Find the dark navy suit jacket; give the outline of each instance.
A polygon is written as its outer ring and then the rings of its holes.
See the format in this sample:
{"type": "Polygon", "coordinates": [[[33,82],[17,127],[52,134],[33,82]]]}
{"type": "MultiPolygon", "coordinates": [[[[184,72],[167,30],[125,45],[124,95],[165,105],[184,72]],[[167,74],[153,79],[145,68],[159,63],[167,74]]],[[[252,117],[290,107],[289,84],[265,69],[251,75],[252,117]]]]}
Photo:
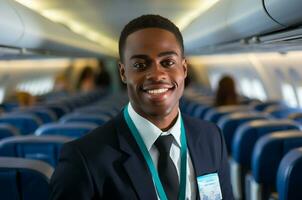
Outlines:
{"type": "MultiPolygon", "coordinates": [[[[81,200],[114,199],[118,200],[122,199],[133,200],[137,199],[146,200],[156,200],[157,198],[155,189],[151,175],[145,162],[143,156],[130,131],[126,123],[122,113],[103,126],[96,129],[89,134],[81,138],[65,144],[62,148],[59,163],[51,180],[51,200],[81,200]]],[[[188,146],[196,177],[216,172],[218,173],[223,199],[229,200],[233,199],[232,190],[230,183],[229,170],[226,150],[223,138],[218,128],[213,124],[194,118],[183,116],[188,146]]],[[[197,200],[199,197],[197,182],[195,182],[197,190],[197,200]]]]}

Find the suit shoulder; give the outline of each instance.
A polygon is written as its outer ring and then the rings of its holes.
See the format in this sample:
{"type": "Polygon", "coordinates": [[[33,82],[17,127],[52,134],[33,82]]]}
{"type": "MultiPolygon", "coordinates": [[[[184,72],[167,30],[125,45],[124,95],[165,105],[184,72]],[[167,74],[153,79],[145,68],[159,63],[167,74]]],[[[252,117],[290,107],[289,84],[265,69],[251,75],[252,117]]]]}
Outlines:
{"type": "Polygon", "coordinates": [[[214,129],[218,129],[217,125],[211,122],[199,119],[199,118],[194,117],[184,114],[182,114],[183,118],[184,118],[184,122],[186,125],[187,126],[191,128],[192,127],[193,129],[193,127],[197,129],[199,128],[200,130],[200,128],[205,129],[205,128],[209,129],[207,128],[214,129]]]}

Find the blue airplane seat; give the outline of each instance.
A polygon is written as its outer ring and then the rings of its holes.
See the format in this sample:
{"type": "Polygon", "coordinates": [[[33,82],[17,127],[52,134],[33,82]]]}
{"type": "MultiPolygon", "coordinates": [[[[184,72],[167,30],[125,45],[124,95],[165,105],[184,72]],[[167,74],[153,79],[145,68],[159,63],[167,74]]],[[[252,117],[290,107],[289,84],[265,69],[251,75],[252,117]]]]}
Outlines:
{"type": "Polygon", "coordinates": [[[279,166],[277,174],[277,188],[279,200],[298,200],[302,199],[302,191],[301,187],[302,183],[302,148],[298,148],[292,150],[284,156],[279,166]]]}
{"type": "Polygon", "coordinates": [[[193,116],[198,118],[201,119],[205,119],[205,116],[208,111],[214,108],[213,106],[209,105],[204,105],[202,106],[198,106],[200,107],[196,108],[193,114],[193,116]]]}
{"type": "Polygon", "coordinates": [[[269,199],[271,194],[276,191],[275,185],[278,167],[280,163],[283,156],[291,150],[298,147],[302,147],[302,131],[291,130],[289,131],[281,131],[272,133],[264,136],[259,139],[256,144],[253,151],[252,158],[252,166],[251,164],[252,173],[246,177],[246,193],[250,198],[246,199],[253,199],[257,198],[259,200],[269,199]]]}
{"type": "Polygon", "coordinates": [[[295,108],[279,105],[272,105],[274,106],[270,106],[263,111],[267,113],[268,113],[276,118],[282,119],[283,118],[289,118],[287,117],[291,114],[297,113],[301,113],[302,111],[302,109],[300,108],[295,108]]]}
{"type": "Polygon", "coordinates": [[[37,200],[48,199],[50,194],[49,183],[52,174],[54,170],[50,165],[42,161],[32,160],[21,158],[4,157],[0,157],[0,196],[1,200],[37,200]]]}
{"type": "Polygon", "coordinates": [[[11,157],[20,157],[29,159],[40,160],[44,161],[53,166],[56,166],[58,159],[61,147],[66,142],[71,141],[71,138],[62,136],[47,136],[43,137],[35,136],[17,136],[13,137],[5,138],[0,141],[0,156],[11,157]]]}
{"type": "Polygon", "coordinates": [[[179,106],[182,110],[186,110],[185,109],[187,105],[190,101],[189,99],[185,97],[181,97],[179,102],[179,106]]]}
{"type": "Polygon", "coordinates": [[[227,150],[230,155],[231,152],[231,147],[234,136],[237,129],[240,125],[249,121],[256,120],[265,119],[269,119],[269,115],[265,114],[266,113],[250,112],[236,112],[238,113],[234,113],[227,115],[223,116],[218,122],[217,124],[220,128],[224,136],[226,145],[227,146],[227,150]]]}
{"type": "Polygon", "coordinates": [[[5,102],[7,103],[3,103],[2,102],[1,107],[5,112],[9,112],[13,111],[13,110],[18,108],[19,107],[18,103],[14,102],[5,102]]]}
{"type": "Polygon", "coordinates": [[[43,106],[47,107],[46,108],[50,109],[56,114],[56,118],[58,119],[69,112],[70,112],[70,109],[66,106],[59,104],[48,104],[43,106]]]}
{"type": "Polygon", "coordinates": [[[240,97],[239,100],[240,104],[243,105],[253,105],[261,103],[262,102],[258,99],[254,99],[246,97],[240,97]]]}
{"type": "Polygon", "coordinates": [[[18,129],[22,135],[26,135],[34,133],[34,132],[42,123],[42,122],[36,115],[28,113],[7,113],[9,114],[2,115],[0,118],[0,124],[3,123],[5,123],[10,124],[18,129]]]}
{"type": "Polygon", "coordinates": [[[61,124],[62,123],[79,122],[88,122],[100,125],[102,125],[110,119],[111,118],[107,115],[97,114],[92,114],[82,113],[84,114],[76,113],[73,113],[65,115],[60,119],[61,124]]]}
{"type": "Polygon", "coordinates": [[[36,107],[31,107],[18,109],[13,111],[13,113],[30,113],[35,115],[40,118],[40,120],[44,123],[48,123],[53,122],[57,120],[56,114],[50,109],[40,106],[34,106],[36,107]]]}
{"type": "Polygon", "coordinates": [[[293,113],[288,116],[288,118],[293,120],[301,124],[302,124],[302,112],[298,113],[293,113]]]}
{"type": "Polygon", "coordinates": [[[118,114],[119,110],[116,109],[112,106],[92,105],[94,106],[86,106],[81,108],[75,109],[76,110],[72,113],[89,114],[100,114],[109,116],[111,118],[118,114]]]}
{"type": "Polygon", "coordinates": [[[55,112],[48,108],[44,107],[40,106],[42,107],[32,107],[28,109],[30,113],[31,112],[32,112],[36,114],[40,117],[41,117],[44,123],[48,123],[56,121],[58,118],[56,116],[55,112]]]}
{"type": "Polygon", "coordinates": [[[270,133],[278,131],[289,130],[300,130],[300,126],[295,122],[291,120],[255,120],[250,122],[247,122],[239,126],[235,133],[232,143],[231,150],[231,158],[230,162],[231,174],[231,179],[233,187],[233,191],[236,198],[241,198],[245,196],[245,177],[247,173],[251,167],[251,161],[253,149],[258,139],[263,136],[270,133]]]}
{"type": "Polygon", "coordinates": [[[236,105],[234,106],[227,106],[213,107],[212,109],[208,110],[204,117],[204,119],[210,121],[214,123],[217,123],[222,116],[236,112],[247,112],[251,111],[251,108],[249,106],[243,105],[236,105]]]}
{"type": "Polygon", "coordinates": [[[285,105],[284,102],[276,100],[273,100],[269,101],[256,103],[252,106],[254,110],[259,111],[263,111],[268,107],[274,105],[285,105]]]}
{"type": "Polygon", "coordinates": [[[183,110],[184,113],[192,116],[192,114],[197,107],[199,107],[199,104],[193,101],[189,101],[186,105],[183,110]]]}
{"type": "Polygon", "coordinates": [[[198,106],[197,106],[192,110],[190,115],[194,117],[196,117],[200,119],[203,119],[204,113],[208,110],[212,108],[213,108],[213,106],[202,104],[198,104],[198,106]]]}
{"type": "Polygon", "coordinates": [[[16,136],[20,135],[20,133],[18,129],[13,126],[9,124],[0,124],[0,140],[7,137],[16,136]]]}
{"type": "Polygon", "coordinates": [[[0,140],[7,137],[17,136],[21,134],[20,133],[18,129],[10,124],[0,124],[0,140]]]}
{"type": "Polygon", "coordinates": [[[53,135],[68,136],[66,137],[78,138],[88,133],[97,127],[98,125],[93,123],[83,122],[68,122],[68,123],[61,124],[63,123],[55,123],[47,124],[43,125],[36,130],[35,135],[40,136],[53,135]]]}

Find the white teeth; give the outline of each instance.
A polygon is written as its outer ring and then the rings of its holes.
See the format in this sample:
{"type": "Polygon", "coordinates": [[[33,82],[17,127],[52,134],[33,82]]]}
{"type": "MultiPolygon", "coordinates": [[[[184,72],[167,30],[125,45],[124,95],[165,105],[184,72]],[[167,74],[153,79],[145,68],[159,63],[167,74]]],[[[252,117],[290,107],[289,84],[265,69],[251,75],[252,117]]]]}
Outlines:
{"type": "Polygon", "coordinates": [[[169,90],[166,88],[162,88],[164,89],[160,89],[148,90],[146,91],[150,94],[158,94],[163,93],[169,90]]]}

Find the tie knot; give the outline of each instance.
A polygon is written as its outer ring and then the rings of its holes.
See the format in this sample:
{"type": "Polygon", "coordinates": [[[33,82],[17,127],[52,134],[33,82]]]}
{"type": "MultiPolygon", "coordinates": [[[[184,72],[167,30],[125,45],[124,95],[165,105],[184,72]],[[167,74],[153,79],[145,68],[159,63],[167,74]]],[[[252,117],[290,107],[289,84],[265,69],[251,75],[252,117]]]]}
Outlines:
{"type": "Polygon", "coordinates": [[[159,136],[155,143],[155,145],[160,153],[163,152],[165,153],[169,153],[170,151],[171,145],[173,141],[174,138],[173,137],[170,133],[169,135],[161,136],[159,136]]]}

